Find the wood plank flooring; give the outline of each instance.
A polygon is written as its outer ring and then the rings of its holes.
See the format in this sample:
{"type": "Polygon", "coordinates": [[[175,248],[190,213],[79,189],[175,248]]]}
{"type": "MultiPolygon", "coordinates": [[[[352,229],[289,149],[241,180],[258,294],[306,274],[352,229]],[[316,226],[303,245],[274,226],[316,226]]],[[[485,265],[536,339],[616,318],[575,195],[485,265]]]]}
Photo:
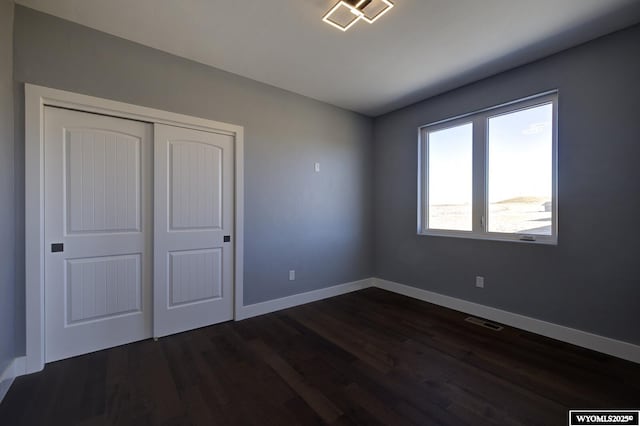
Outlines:
{"type": "Polygon", "coordinates": [[[507,327],[501,333],[466,322],[464,314],[377,289],[365,290],[235,323],[226,323],[164,338],[157,342],[149,340],[48,364],[43,372],[18,378],[0,406],[0,426],[34,425],[308,425],[566,425],[568,408],[640,408],[640,365],[635,364],[507,327]]]}

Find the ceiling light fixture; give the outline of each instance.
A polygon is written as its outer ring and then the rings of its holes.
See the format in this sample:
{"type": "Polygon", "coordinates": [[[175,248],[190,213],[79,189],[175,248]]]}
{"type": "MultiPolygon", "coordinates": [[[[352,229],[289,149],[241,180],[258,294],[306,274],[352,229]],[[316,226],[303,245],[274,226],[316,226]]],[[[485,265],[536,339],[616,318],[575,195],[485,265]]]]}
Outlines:
{"type": "Polygon", "coordinates": [[[322,20],[332,26],[342,31],[346,31],[350,28],[357,22],[362,19],[369,23],[373,23],[394,6],[389,0],[340,0],[325,14],[322,20]]]}

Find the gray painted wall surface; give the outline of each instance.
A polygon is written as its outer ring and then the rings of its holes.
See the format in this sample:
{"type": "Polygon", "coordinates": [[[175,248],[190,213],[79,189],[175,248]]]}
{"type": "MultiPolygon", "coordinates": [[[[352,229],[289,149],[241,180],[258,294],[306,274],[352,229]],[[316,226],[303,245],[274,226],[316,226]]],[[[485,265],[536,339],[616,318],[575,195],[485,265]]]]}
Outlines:
{"type": "MultiPolygon", "coordinates": [[[[245,126],[245,250],[244,303],[250,304],[369,277],[373,273],[372,184],[372,119],[307,98],[174,56],[16,5],[14,75],[18,100],[16,124],[21,133],[16,136],[18,192],[24,198],[24,138],[22,134],[23,81],[36,84],[245,126]],[[288,281],[288,269],[296,269],[296,281],[288,281]],[[314,162],[321,162],[321,173],[314,173],[314,162]]],[[[17,268],[24,268],[23,247],[21,240],[17,249],[20,256],[17,268]]],[[[24,211],[18,211],[19,225],[22,230],[24,211]]],[[[20,324],[18,337],[23,338],[24,326],[20,324]]],[[[22,300],[18,309],[25,309],[22,300]]]]}
{"type": "Polygon", "coordinates": [[[558,54],[377,118],[374,124],[375,146],[375,181],[376,276],[436,292],[637,344],[640,340],[640,243],[638,239],[640,210],[640,25],[558,54]],[[416,236],[417,126],[555,88],[559,90],[559,246],[549,246],[421,236],[416,236]],[[485,275],[485,289],[474,288],[474,275],[485,275]]]}
{"type": "MultiPolygon", "coordinates": [[[[637,26],[375,119],[375,147],[371,149],[372,128],[370,119],[272,87],[176,57],[18,6],[15,23],[15,84],[17,239],[17,283],[23,283],[23,210],[24,194],[23,81],[246,126],[245,303],[254,303],[374,275],[421,288],[635,343],[640,343],[640,281],[637,276],[638,250],[635,229],[640,212],[640,168],[635,164],[640,155],[640,84],[640,59],[636,53],[640,34],[637,26]],[[416,127],[423,124],[554,88],[560,89],[559,167],[560,230],[558,247],[416,236],[416,127]],[[486,276],[486,287],[482,290],[473,287],[474,275],[486,276]],[[286,270],[297,269],[297,280],[289,283],[286,270]],[[322,173],[313,174],[314,161],[321,161],[322,173]],[[372,263],[374,247],[376,271],[372,263]]],[[[24,348],[24,291],[18,286],[17,348],[24,348]]]]}
{"type": "Polygon", "coordinates": [[[14,247],[15,225],[14,185],[13,98],[13,20],[14,6],[12,0],[0,0],[0,243],[0,374],[15,356],[15,332],[14,328],[15,308],[15,254],[14,247]]]}

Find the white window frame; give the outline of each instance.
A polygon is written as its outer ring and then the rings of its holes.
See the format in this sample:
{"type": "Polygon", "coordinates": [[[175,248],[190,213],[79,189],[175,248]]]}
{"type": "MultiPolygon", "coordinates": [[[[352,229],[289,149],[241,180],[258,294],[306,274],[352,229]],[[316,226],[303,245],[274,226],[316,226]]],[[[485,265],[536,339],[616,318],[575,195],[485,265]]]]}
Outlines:
{"type": "Polygon", "coordinates": [[[557,166],[558,90],[553,90],[491,107],[425,125],[418,127],[418,192],[417,231],[418,235],[477,239],[526,243],[558,245],[558,198],[557,194],[558,180],[557,166]],[[494,117],[545,104],[552,104],[552,178],[551,235],[487,232],[487,221],[489,205],[487,197],[488,191],[488,120],[494,117]],[[428,150],[429,133],[466,124],[473,123],[472,186],[472,231],[428,229],[429,207],[428,196],[428,150]]]}

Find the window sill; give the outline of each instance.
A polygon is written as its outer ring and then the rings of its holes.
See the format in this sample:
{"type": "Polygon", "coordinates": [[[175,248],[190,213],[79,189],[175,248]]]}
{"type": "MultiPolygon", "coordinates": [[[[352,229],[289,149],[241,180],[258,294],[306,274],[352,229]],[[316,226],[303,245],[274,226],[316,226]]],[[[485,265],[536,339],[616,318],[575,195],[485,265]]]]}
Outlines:
{"type": "Polygon", "coordinates": [[[557,236],[542,236],[538,235],[534,236],[535,240],[522,239],[523,235],[513,234],[487,233],[476,233],[468,231],[448,231],[426,230],[417,232],[417,236],[438,237],[446,237],[468,239],[494,241],[519,243],[558,246],[557,236]]]}

